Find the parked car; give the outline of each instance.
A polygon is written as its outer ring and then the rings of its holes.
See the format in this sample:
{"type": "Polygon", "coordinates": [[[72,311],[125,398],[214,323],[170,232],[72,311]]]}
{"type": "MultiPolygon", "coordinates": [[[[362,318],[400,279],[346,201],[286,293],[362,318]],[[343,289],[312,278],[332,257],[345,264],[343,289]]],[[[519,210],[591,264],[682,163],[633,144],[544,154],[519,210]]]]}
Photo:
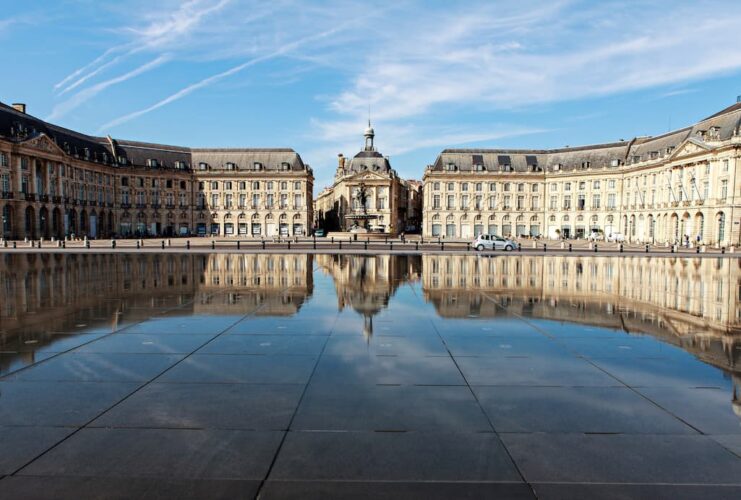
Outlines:
{"type": "Polygon", "coordinates": [[[476,250],[481,251],[488,249],[511,251],[515,249],[516,245],[514,241],[495,235],[481,234],[471,243],[476,250]]]}
{"type": "Polygon", "coordinates": [[[314,235],[317,237],[323,237],[325,236],[325,232],[324,229],[320,228],[314,231],[314,235]]]}
{"type": "Polygon", "coordinates": [[[601,241],[605,238],[604,237],[603,233],[596,231],[592,231],[589,236],[588,239],[591,241],[601,241]]]}
{"type": "Polygon", "coordinates": [[[617,233],[612,233],[608,235],[607,240],[609,242],[622,242],[626,239],[622,233],[616,232],[617,233]]]}

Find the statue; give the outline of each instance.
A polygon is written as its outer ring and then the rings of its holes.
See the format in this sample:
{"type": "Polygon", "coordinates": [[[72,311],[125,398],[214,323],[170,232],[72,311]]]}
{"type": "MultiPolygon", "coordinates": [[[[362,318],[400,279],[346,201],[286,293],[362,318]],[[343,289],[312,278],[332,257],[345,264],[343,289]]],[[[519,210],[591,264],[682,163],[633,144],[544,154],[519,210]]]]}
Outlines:
{"type": "Polygon", "coordinates": [[[366,215],[367,211],[366,202],[367,204],[368,194],[365,185],[361,183],[356,192],[356,198],[360,204],[363,213],[366,215]]]}

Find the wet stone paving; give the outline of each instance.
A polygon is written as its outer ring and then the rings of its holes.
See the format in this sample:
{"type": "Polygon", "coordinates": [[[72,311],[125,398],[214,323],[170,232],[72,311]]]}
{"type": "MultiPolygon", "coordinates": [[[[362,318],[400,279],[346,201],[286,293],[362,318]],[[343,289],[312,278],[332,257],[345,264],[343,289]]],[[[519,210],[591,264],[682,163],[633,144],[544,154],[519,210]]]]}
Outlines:
{"type": "Polygon", "coordinates": [[[468,498],[561,499],[590,498],[741,499],[741,351],[738,298],[741,273],[737,259],[715,259],[432,256],[222,255],[123,255],[2,256],[0,277],[0,498],[194,498],[468,498]]]}

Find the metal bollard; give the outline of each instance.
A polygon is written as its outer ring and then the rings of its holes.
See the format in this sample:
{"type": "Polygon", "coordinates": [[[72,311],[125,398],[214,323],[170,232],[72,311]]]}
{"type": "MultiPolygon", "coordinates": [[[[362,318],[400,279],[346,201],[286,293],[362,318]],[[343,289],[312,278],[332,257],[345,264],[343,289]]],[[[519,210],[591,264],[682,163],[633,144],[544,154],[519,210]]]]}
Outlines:
{"type": "Polygon", "coordinates": [[[287,240],[287,249],[290,250],[291,248],[291,241],[289,240],[287,240]]]}
{"type": "Polygon", "coordinates": [[[393,251],[393,241],[391,241],[390,244],[390,250],[393,251]]]}
{"type": "Polygon", "coordinates": [[[17,247],[17,245],[15,241],[13,243],[13,248],[16,249],[17,247]]]}
{"type": "Polygon", "coordinates": [[[263,251],[266,247],[265,240],[261,240],[262,246],[263,251]]]}
{"type": "Polygon", "coordinates": [[[316,238],[314,238],[313,243],[313,249],[316,249],[316,238]]]}
{"type": "Polygon", "coordinates": [[[622,253],[623,251],[623,246],[622,242],[619,246],[619,252],[622,253]]]}
{"type": "Polygon", "coordinates": [[[140,247],[140,243],[138,239],[136,242],[136,248],[139,249],[140,247]]]}
{"type": "Polygon", "coordinates": [[[721,253],[724,254],[725,254],[726,249],[724,248],[726,247],[721,247],[721,253]]]}
{"type": "Polygon", "coordinates": [[[161,243],[161,248],[164,249],[165,247],[165,243],[164,239],[161,243]]]}
{"type": "Polygon", "coordinates": [[[467,242],[466,245],[466,250],[467,252],[470,251],[470,242],[467,242]]]}
{"type": "Polygon", "coordinates": [[[597,243],[595,243],[594,248],[594,252],[597,253],[598,251],[598,247],[597,243]]]}
{"type": "Polygon", "coordinates": [[[334,244],[334,237],[331,237],[331,243],[334,244]]]}
{"type": "Polygon", "coordinates": [[[544,243],[543,246],[543,250],[545,254],[547,251],[547,244],[544,243]]]}
{"type": "MultiPolygon", "coordinates": [[[[66,249],[66,241],[63,240],[62,243],[62,248],[65,249],[66,249]]],[[[15,242],[14,244],[14,249],[15,247],[15,242]]]]}
{"type": "Polygon", "coordinates": [[[570,252],[572,252],[572,245],[573,244],[569,243],[568,250],[570,252]]]}
{"type": "Polygon", "coordinates": [[[518,252],[521,252],[522,246],[521,248],[521,243],[518,243],[518,252]]]}
{"type": "Polygon", "coordinates": [[[415,242],[415,251],[418,251],[419,249],[419,241],[415,242]]]}
{"type": "Polygon", "coordinates": [[[339,250],[343,249],[342,248],[342,242],[343,241],[339,240],[339,250]]]}
{"type": "Polygon", "coordinates": [[[696,248],[696,253],[699,254],[700,252],[700,248],[699,244],[696,248]]]}
{"type": "Polygon", "coordinates": [[[87,247],[89,250],[90,246],[90,242],[91,241],[87,240],[85,242],[86,249],[87,247]]]}
{"type": "Polygon", "coordinates": [[[190,249],[190,242],[188,239],[186,242],[186,249],[190,249]]]}
{"type": "Polygon", "coordinates": [[[367,239],[364,243],[364,250],[367,250],[368,248],[368,241],[367,239]]]}
{"type": "Polygon", "coordinates": [[[215,249],[215,242],[216,241],[212,240],[211,245],[211,249],[215,249]]]}
{"type": "Polygon", "coordinates": [[[440,242],[441,250],[442,251],[444,251],[444,242],[440,242]]]}
{"type": "Polygon", "coordinates": [[[649,253],[649,246],[647,243],[645,247],[645,252],[648,253],[649,253]]]}

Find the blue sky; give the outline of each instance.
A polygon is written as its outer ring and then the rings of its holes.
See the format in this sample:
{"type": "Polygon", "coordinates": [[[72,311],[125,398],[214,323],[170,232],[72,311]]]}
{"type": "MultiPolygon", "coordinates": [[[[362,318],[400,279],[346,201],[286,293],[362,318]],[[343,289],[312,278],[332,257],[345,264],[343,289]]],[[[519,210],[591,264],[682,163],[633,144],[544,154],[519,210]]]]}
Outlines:
{"type": "Polygon", "coordinates": [[[27,103],[31,114],[82,132],[177,145],[215,147],[293,147],[314,167],[317,190],[332,181],[337,153],[354,154],[362,146],[362,131],[370,109],[378,147],[403,177],[420,178],[424,169],[444,147],[545,148],[610,141],[640,135],[655,135],[690,124],[733,103],[741,92],[741,1],[528,0],[443,2],[418,0],[382,2],[333,1],[167,0],[30,0],[23,2],[0,0],[0,67],[0,101],[27,103]]]}

